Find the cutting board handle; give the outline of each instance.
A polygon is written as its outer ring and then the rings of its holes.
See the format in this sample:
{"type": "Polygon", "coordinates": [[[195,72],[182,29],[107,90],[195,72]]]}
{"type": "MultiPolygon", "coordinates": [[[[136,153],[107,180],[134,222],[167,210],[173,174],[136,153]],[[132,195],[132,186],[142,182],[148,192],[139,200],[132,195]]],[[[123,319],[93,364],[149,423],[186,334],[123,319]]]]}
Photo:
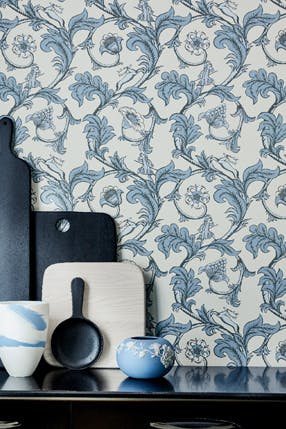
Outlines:
{"type": "Polygon", "coordinates": [[[1,117],[0,124],[1,139],[0,152],[1,158],[6,159],[10,156],[10,158],[14,156],[12,150],[11,144],[12,140],[13,128],[13,121],[8,117],[1,117]]]}
{"type": "Polygon", "coordinates": [[[18,157],[14,150],[15,141],[14,130],[16,127],[15,121],[11,118],[7,116],[0,116],[0,203],[0,275],[1,279],[0,290],[0,301],[21,300],[29,300],[30,296],[29,290],[30,284],[30,203],[31,196],[30,191],[31,184],[30,179],[30,172],[28,164],[23,160],[18,157]]]}
{"type": "Polygon", "coordinates": [[[71,283],[72,303],[72,317],[75,318],[83,318],[82,308],[83,304],[84,288],[85,287],[84,282],[82,278],[77,277],[73,279],[71,283]]]}

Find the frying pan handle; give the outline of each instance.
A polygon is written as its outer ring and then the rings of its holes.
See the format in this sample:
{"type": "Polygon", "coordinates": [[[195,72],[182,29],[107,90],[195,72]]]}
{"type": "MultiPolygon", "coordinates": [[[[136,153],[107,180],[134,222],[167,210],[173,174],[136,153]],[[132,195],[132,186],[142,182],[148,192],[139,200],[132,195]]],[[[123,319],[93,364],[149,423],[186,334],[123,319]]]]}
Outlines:
{"type": "Polygon", "coordinates": [[[84,282],[82,278],[77,277],[73,279],[71,283],[72,303],[72,317],[81,318],[83,318],[82,309],[83,304],[84,288],[84,282]]]}

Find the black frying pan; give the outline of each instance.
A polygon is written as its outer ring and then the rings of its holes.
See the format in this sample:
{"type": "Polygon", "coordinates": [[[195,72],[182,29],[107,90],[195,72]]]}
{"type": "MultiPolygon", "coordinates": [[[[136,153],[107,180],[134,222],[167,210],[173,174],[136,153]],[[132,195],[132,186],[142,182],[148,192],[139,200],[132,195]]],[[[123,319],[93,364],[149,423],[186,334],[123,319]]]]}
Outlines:
{"type": "Polygon", "coordinates": [[[82,313],[83,298],[84,292],[84,281],[80,278],[74,278],[71,283],[72,301],[72,316],[59,324],[54,331],[51,338],[51,346],[52,352],[57,361],[65,367],[71,369],[85,369],[94,363],[99,357],[102,351],[103,345],[103,338],[97,326],[91,321],[85,318],[82,313]]]}

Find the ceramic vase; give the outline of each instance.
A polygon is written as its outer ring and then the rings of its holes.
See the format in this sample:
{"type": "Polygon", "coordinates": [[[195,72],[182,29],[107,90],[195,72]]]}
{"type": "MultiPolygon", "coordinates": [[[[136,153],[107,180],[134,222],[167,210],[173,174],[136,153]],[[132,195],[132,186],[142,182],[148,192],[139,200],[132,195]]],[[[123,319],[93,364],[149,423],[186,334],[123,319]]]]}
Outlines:
{"type": "Polygon", "coordinates": [[[131,337],[124,340],[118,345],[116,355],[118,366],[124,373],[130,377],[142,379],[158,378],[167,374],[173,366],[175,357],[174,349],[170,342],[164,338],[152,336],[139,336],[137,337],[131,337]]]}
{"type": "Polygon", "coordinates": [[[32,375],[36,368],[41,358],[46,344],[49,313],[49,304],[41,301],[6,301],[0,303],[0,357],[5,368],[10,376],[15,377],[27,377],[32,375]]]}

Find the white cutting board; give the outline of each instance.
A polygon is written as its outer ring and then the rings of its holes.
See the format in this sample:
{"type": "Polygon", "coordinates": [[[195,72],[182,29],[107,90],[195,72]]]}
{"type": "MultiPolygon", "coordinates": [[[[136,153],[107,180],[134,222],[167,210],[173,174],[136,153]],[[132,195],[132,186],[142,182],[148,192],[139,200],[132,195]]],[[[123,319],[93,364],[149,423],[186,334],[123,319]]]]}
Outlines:
{"type": "Polygon", "coordinates": [[[42,289],[42,300],[50,303],[50,316],[48,338],[44,356],[48,363],[55,366],[61,366],[54,357],[51,350],[51,335],[58,324],[72,315],[71,281],[74,277],[81,277],[85,283],[83,309],[83,315],[97,325],[103,336],[104,342],[103,351],[100,357],[92,366],[99,368],[117,368],[116,357],[116,347],[122,340],[131,336],[145,335],[145,289],[143,275],[141,269],[133,263],[119,262],[98,262],[81,263],[73,262],[71,263],[60,263],[51,265],[45,270],[42,289]]]}

